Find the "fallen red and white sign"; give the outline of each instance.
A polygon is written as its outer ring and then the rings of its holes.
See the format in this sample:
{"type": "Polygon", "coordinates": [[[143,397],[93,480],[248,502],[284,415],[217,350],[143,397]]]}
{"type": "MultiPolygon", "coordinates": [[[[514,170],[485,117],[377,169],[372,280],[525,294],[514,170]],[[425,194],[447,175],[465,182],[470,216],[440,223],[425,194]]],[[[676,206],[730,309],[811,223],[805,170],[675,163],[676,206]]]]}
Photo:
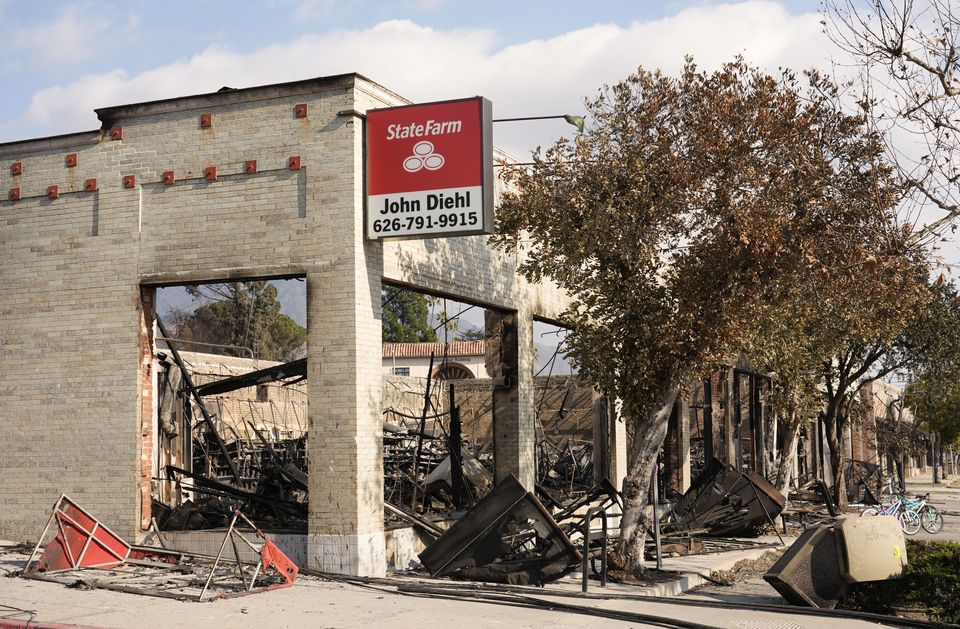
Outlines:
{"type": "Polygon", "coordinates": [[[215,557],[145,546],[131,546],[66,495],[61,495],[21,575],[25,578],[56,582],[68,585],[80,584],[88,589],[99,588],[189,601],[210,601],[292,586],[299,572],[298,567],[241,512],[236,510],[215,557]],[[242,561],[237,543],[246,545],[255,555],[256,561],[242,561]],[[247,525],[262,543],[251,542],[238,528],[241,523],[247,525]],[[55,531],[38,560],[33,562],[51,530],[55,531]],[[225,556],[228,542],[232,545],[235,563],[225,556]]]}
{"type": "Polygon", "coordinates": [[[366,232],[369,239],[453,236],[493,233],[492,105],[481,96],[465,99],[372,110],[367,112],[366,133],[367,195],[366,232]]]}

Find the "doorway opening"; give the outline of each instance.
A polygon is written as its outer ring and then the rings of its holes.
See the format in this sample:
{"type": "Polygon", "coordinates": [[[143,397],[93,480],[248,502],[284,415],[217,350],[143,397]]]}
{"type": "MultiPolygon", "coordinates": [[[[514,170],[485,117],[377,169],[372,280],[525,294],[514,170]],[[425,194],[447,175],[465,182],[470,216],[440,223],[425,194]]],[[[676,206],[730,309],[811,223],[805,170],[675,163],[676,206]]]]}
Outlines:
{"type": "Polygon", "coordinates": [[[225,527],[237,507],[265,528],[306,530],[308,461],[307,456],[308,421],[306,379],[307,336],[306,283],[302,277],[278,279],[261,278],[142,288],[145,304],[154,304],[152,317],[145,317],[152,325],[151,365],[152,429],[151,511],[155,526],[164,531],[182,531],[225,527]]]}

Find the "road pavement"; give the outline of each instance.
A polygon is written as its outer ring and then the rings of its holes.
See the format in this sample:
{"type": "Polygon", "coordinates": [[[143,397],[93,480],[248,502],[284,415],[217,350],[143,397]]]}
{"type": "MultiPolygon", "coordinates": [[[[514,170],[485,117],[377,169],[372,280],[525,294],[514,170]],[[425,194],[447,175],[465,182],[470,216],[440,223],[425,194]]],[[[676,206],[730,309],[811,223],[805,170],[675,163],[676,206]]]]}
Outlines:
{"type": "MultiPolygon", "coordinates": [[[[220,601],[192,603],[106,590],[74,589],[55,583],[0,576],[0,628],[6,629],[21,621],[100,627],[140,629],[159,627],[209,629],[214,627],[285,628],[346,628],[391,627],[417,629],[483,626],[481,627],[574,629],[603,626],[640,627],[666,626],[711,627],[728,629],[801,628],[836,627],[842,629],[877,628],[874,623],[858,619],[828,618],[788,613],[683,605],[671,601],[629,594],[629,586],[590,589],[595,596],[614,595],[613,599],[581,598],[562,585],[523,589],[523,593],[490,594],[499,600],[487,600],[397,592],[397,587],[378,584],[360,585],[300,576],[293,587],[220,601]],[[621,619],[597,617],[596,613],[622,612],[634,615],[621,619]]],[[[24,564],[26,556],[8,552],[0,554],[0,574],[12,572],[24,564]]],[[[444,580],[445,586],[454,588],[452,594],[467,593],[468,585],[444,580]]],[[[397,583],[414,583],[408,578],[397,583]]]]}

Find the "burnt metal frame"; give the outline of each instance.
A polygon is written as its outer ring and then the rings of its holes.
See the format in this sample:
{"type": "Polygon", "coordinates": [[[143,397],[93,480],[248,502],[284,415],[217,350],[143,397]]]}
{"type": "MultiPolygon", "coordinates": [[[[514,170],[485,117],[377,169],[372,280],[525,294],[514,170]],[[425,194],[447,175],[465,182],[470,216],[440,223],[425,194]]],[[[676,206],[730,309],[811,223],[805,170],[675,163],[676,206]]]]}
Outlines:
{"type": "MultiPolygon", "coordinates": [[[[212,418],[206,407],[193,382],[191,376],[174,344],[167,342],[176,366],[181,370],[183,380],[191,394],[194,398],[208,428],[211,432],[221,453],[224,457],[232,475],[238,486],[242,485],[241,477],[234,461],[226,447],[225,443],[217,430],[212,418]]],[[[157,327],[163,337],[170,338],[160,318],[155,317],[157,327]]]]}
{"type": "MultiPolygon", "coordinates": [[[[126,552],[122,556],[103,542],[97,541],[98,546],[117,559],[117,562],[103,565],[114,565],[125,562],[130,552],[130,546],[124,542],[118,535],[82,508],[66,494],[61,494],[54,506],[46,524],[22,572],[27,574],[52,523],[57,520],[58,533],[64,541],[64,546],[67,551],[66,556],[70,562],[71,569],[82,568],[81,563],[98,530],[102,529],[126,546],[126,552]],[[77,530],[86,534],[87,538],[80,552],[74,558],[63,528],[63,520],[65,520],[77,530]],[[68,503],[95,523],[92,529],[88,530],[62,509],[63,502],[68,503]]],[[[66,570],[50,571],[50,573],[61,572],[66,570]]]]}
{"type": "MultiPolygon", "coordinates": [[[[63,578],[90,570],[105,570],[115,573],[111,576],[96,578],[87,583],[93,587],[179,600],[211,601],[292,586],[299,571],[291,561],[286,572],[262,553],[268,545],[276,548],[256,526],[240,510],[236,511],[216,557],[126,544],[121,538],[63,494],[55,504],[54,509],[22,573],[23,578],[68,584],[63,578]],[[30,567],[54,519],[66,518],[70,524],[89,536],[76,559],[68,552],[71,568],[41,572],[31,572],[30,567]],[[159,587],[142,588],[113,582],[133,578],[156,576],[156,572],[145,575],[135,572],[139,567],[161,572],[166,580],[172,580],[170,572],[182,570],[181,561],[185,558],[208,560],[213,559],[213,564],[199,596],[190,596],[167,591],[159,587]],[[119,560],[110,564],[83,566],[81,561],[95,534],[100,529],[105,530],[126,547],[127,551],[123,557],[103,544],[98,544],[119,560]],[[234,573],[215,575],[228,541],[232,544],[238,573],[244,589],[237,592],[222,592],[204,599],[208,589],[214,582],[234,573]],[[61,505],[65,500],[94,522],[93,530],[88,531],[62,510],[61,505]],[[255,587],[257,578],[266,572],[268,566],[272,564],[284,582],[255,587]],[[264,542],[259,549],[236,528],[238,519],[251,527],[264,542]],[[236,542],[237,537],[260,557],[255,564],[241,560],[236,542]],[[253,566],[249,581],[243,568],[253,566]],[[159,555],[160,561],[150,558],[159,555]]],[[[281,562],[290,562],[285,556],[281,562]]]]}
{"type": "MultiPolygon", "coordinates": [[[[240,511],[236,510],[226,533],[208,577],[197,601],[202,601],[209,587],[213,583],[217,568],[221,560],[228,541],[231,543],[236,561],[237,568],[244,587],[244,594],[251,593],[255,591],[264,591],[292,585],[296,577],[296,572],[291,577],[283,574],[285,582],[255,589],[256,579],[264,568],[265,561],[262,554],[263,549],[269,542],[260,530],[240,511]],[[241,559],[236,542],[237,538],[248,546],[259,558],[248,583],[243,569],[244,563],[241,559]],[[264,545],[258,548],[236,529],[237,519],[240,519],[254,530],[258,536],[264,539],[264,545]]],[[[222,594],[212,598],[224,598],[230,595],[222,594]]]]}
{"type": "Polygon", "coordinates": [[[591,522],[594,516],[599,515],[602,523],[601,544],[601,570],[600,575],[601,587],[606,587],[607,583],[607,557],[608,535],[608,525],[607,514],[605,509],[595,507],[588,510],[584,518],[583,533],[582,574],[582,592],[586,593],[588,590],[589,572],[589,553],[591,541],[591,522]]]}

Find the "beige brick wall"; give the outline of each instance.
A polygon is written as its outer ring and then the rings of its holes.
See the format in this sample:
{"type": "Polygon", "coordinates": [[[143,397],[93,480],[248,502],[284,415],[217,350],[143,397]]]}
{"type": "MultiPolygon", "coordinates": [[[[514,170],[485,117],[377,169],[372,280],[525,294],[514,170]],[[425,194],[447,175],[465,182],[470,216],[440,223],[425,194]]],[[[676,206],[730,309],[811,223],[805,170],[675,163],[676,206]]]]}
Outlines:
{"type": "Polygon", "coordinates": [[[27,146],[11,154],[0,148],[0,351],[0,500],[0,538],[35,539],[58,495],[64,491],[128,535],[136,528],[139,491],[138,317],[136,213],[116,202],[117,186],[103,185],[98,193],[75,192],[85,179],[107,170],[115,152],[113,145],[86,144],[62,150],[32,150],[27,146]],[[78,152],[80,165],[69,169],[63,164],[66,152],[78,152]],[[19,186],[24,198],[15,204],[7,201],[7,189],[19,186]],[[48,185],[60,185],[62,198],[50,200],[44,196],[48,185]],[[24,164],[23,175],[11,177],[10,164],[19,160],[24,164]]]}
{"type": "MultiPolygon", "coordinates": [[[[135,538],[141,517],[141,458],[151,454],[140,438],[148,386],[138,354],[140,286],[258,277],[306,276],[307,286],[310,425],[326,438],[311,444],[311,562],[320,568],[373,573],[382,571],[382,515],[380,278],[504,309],[521,309],[525,323],[533,316],[554,317],[565,302],[551,287],[530,286],[515,275],[515,259],[489,249],[481,237],[387,243],[366,242],[363,233],[363,153],[360,118],[337,113],[402,102],[395,94],[363,79],[348,76],[109,109],[100,116],[124,128],[121,142],[96,132],[55,139],[0,145],[0,436],[5,453],[0,459],[0,538],[34,539],[59,492],[66,492],[124,536],[135,538]],[[303,170],[291,172],[286,165],[293,154],[303,158],[303,170]],[[81,192],[85,178],[97,178],[99,192],[81,192]],[[199,129],[199,114],[213,113],[213,127],[199,129]],[[258,174],[243,174],[244,160],[258,160],[258,174]],[[294,118],[296,103],[308,103],[309,118],[294,118]],[[201,179],[206,166],[217,166],[218,181],[201,179]],[[176,171],[176,185],[160,184],[163,171],[176,171]],[[61,199],[46,199],[46,187],[60,185],[61,199]],[[12,204],[5,193],[18,186],[24,199],[12,204]],[[79,166],[67,169],[64,156],[76,151],[79,166]],[[135,189],[122,189],[125,175],[137,176],[135,189]],[[10,164],[21,161],[24,174],[12,177],[10,164]]],[[[531,399],[531,378],[522,379],[520,400],[531,399]]],[[[522,346],[531,346],[531,331],[522,331],[522,346]]],[[[529,371],[531,357],[521,356],[522,373],[529,371]]],[[[521,425],[529,423],[529,411],[523,410],[521,425]]]]}

